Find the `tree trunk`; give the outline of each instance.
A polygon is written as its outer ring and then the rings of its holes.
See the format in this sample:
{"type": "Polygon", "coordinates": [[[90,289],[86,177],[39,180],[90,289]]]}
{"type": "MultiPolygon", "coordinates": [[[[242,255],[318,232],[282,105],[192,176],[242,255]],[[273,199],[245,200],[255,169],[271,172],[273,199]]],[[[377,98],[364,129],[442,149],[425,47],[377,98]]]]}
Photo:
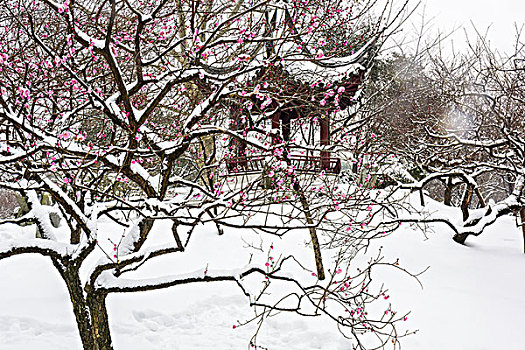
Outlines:
{"type": "Polygon", "coordinates": [[[486,203],[484,197],[478,187],[477,189],[476,187],[475,192],[478,198],[480,208],[481,207],[486,207],[486,203]]]}
{"type": "Polygon", "coordinates": [[[55,266],[65,282],[68,289],[73,308],[74,313],[84,350],[113,350],[106,306],[105,305],[106,294],[96,291],[84,292],[78,271],[78,267],[76,264],[52,259],[55,266]]]}
{"type": "Polygon", "coordinates": [[[454,235],[453,238],[454,241],[460,244],[465,244],[466,239],[469,235],[469,233],[458,233],[454,235]]]}
{"type": "Polygon", "coordinates": [[[474,187],[473,185],[469,184],[467,184],[467,188],[465,190],[464,195],[462,201],[461,208],[463,215],[463,221],[467,220],[469,216],[468,208],[470,204],[472,198],[474,187]]]}
{"type": "Polygon", "coordinates": [[[521,207],[520,213],[521,219],[521,232],[523,232],[523,251],[525,254],[525,207],[521,207]]]}
{"type": "Polygon", "coordinates": [[[316,228],[313,226],[314,222],[310,211],[308,202],[304,193],[302,189],[299,184],[298,179],[295,179],[294,188],[295,192],[299,195],[300,200],[307,223],[309,226],[309,230],[312,242],[312,247],[313,247],[316,266],[317,273],[317,277],[321,280],[325,280],[325,275],[322,258],[321,250],[317,234],[316,228]]]}
{"type": "Polygon", "coordinates": [[[445,191],[444,196],[444,204],[448,206],[451,206],[452,195],[452,191],[454,186],[452,182],[452,179],[453,178],[449,177],[447,182],[445,191]]]}
{"type": "Polygon", "coordinates": [[[79,244],[80,242],[81,235],[82,231],[82,229],[80,225],[76,225],[72,231],[71,232],[70,244],[79,244]]]}
{"type": "Polygon", "coordinates": [[[83,347],[86,350],[96,349],[92,329],[88,307],[78,272],[78,268],[74,264],[66,265],[56,259],[52,259],[55,266],[61,275],[67,286],[72,304],[73,310],[75,316],[83,347]]]}
{"type": "Polygon", "coordinates": [[[93,336],[95,340],[96,350],[113,350],[107,311],[105,301],[107,294],[102,292],[94,291],[88,295],[88,303],[91,316],[91,320],[93,327],[93,336]]]}

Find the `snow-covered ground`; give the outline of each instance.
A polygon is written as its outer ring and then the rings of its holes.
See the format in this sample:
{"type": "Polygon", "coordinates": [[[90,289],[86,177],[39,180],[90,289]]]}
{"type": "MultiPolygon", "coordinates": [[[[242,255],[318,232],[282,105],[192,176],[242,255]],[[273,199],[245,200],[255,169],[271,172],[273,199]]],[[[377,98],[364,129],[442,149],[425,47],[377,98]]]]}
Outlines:
{"type": "MultiPolygon", "coordinates": [[[[525,309],[525,257],[521,233],[515,226],[514,218],[503,219],[481,236],[469,238],[465,247],[457,244],[451,240],[452,233],[449,228],[439,225],[424,233],[407,226],[376,242],[368,253],[375,255],[380,245],[384,246],[383,253],[389,261],[399,258],[400,264],[412,272],[417,272],[431,266],[420,278],[424,289],[412,278],[390,268],[376,271],[376,277],[390,289],[392,307],[400,311],[412,311],[403,326],[419,332],[402,340],[403,349],[414,350],[428,349],[451,350],[513,350],[523,349],[522,332],[525,309]]],[[[107,300],[115,348],[119,350],[148,349],[245,349],[256,330],[257,323],[233,329],[233,325],[250,318],[253,312],[237,286],[229,282],[182,286],[151,292],[111,295],[107,300]]],[[[30,350],[82,349],[65,286],[48,259],[34,255],[25,255],[0,261],[0,350],[30,350]]],[[[258,333],[257,344],[272,350],[291,349],[351,349],[350,343],[329,322],[321,318],[305,318],[289,314],[279,314],[267,319],[258,333]]],[[[458,216],[453,210],[432,202],[430,207],[458,216]]],[[[214,244],[210,251],[218,255],[227,253],[214,244]]]]}

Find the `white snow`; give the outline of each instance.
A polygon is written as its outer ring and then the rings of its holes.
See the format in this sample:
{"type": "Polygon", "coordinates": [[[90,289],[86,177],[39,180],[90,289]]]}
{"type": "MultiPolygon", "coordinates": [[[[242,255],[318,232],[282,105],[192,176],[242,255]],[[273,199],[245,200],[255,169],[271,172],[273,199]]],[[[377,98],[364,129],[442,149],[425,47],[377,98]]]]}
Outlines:
{"type": "MultiPolygon", "coordinates": [[[[392,308],[401,312],[411,312],[403,326],[410,330],[419,329],[417,333],[402,340],[403,350],[468,350],[495,349],[516,350],[523,349],[522,334],[523,312],[525,308],[525,258],[521,233],[512,217],[505,217],[479,236],[469,238],[465,247],[452,241],[453,232],[444,225],[436,225],[425,233],[407,225],[385,238],[376,241],[367,254],[374,256],[382,245],[387,262],[399,258],[400,266],[416,273],[430,267],[420,278],[423,288],[411,277],[390,268],[377,269],[374,273],[377,285],[384,282],[389,291],[392,308]]],[[[157,291],[109,295],[107,302],[115,349],[248,349],[248,342],[257,329],[255,323],[233,329],[233,325],[248,319],[254,315],[239,287],[228,281],[177,286],[157,291]]],[[[0,348],[12,350],[82,349],[66,288],[48,259],[35,255],[24,255],[0,261],[0,348]]],[[[350,343],[324,318],[306,318],[290,314],[278,314],[265,320],[257,338],[257,344],[270,349],[350,349],[350,343]]],[[[213,224],[195,231],[192,243],[202,248],[194,259],[200,259],[203,268],[227,269],[228,261],[241,266],[247,263],[250,250],[239,256],[230,256],[228,249],[240,252],[247,242],[258,246],[258,236],[245,231],[226,231],[223,237],[206,232],[213,224]]],[[[145,263],[144,271],[129,277],[160,276],[174,270],[181,274],[190,273],[201,265],[194,264],[183,265],[185,252],[145,263]]],[[[461,215],[459,209],[445,207],[427,198],[429,211],[437,211],[442,216],[456,217],[461,215]]],[[[294,244],[301,245],[307,238],[298,233],[285,240],[276,239],[275,251],[294,244]]],[[[152,245],[168,238],[171,233],[156,230],[152,245]]],[[[7,232],[0,232],[0,240],[5,239],[14,226],[9,225],[7,232]]]]}

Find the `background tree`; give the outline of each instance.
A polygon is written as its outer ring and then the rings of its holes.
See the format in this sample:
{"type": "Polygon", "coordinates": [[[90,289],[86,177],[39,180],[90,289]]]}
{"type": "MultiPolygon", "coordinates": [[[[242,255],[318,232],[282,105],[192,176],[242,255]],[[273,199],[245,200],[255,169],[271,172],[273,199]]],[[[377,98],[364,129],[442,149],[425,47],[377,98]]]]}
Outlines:
{"type": "Polygon", "coordinates": [[[501,55],[492,49],[481,36],[471,48],[470,54],[447,65],[442,61],[436,61],[436,69],[442,71],[445,91],[449,91],[454,100],[446,124],[438,127],[429,128],[429,135],[435,140],[434,145],[438,144],[442,152],[454,152],[459,149],[464,156],[458,156],[454,161],[447,159],[439,164],[438,168],[448,171],[464,172],[472,176],[462,198],[463,222],[454,239],[462,244],[468,236],[481,234],[485,227],[493,223],[500,217],[523,207],[523,185],[524,145],[523,134],[524,128],[522,115],[523,105],[523,68],[520,64],[523,60],[523,47],[517,34],[515,52],[508,56],[501,55]],[[475,187],[481,187],[489,200],[489,204],[484,208],[469,213],[468,203],[475,187]]]}
{"type": "MultiPolygon", "coordinates": [[[[405,188],[430,191],[430,195],[448,205],[461,207],[463,218],[462,223],[457,225],[445,220],[456,233],[454,239],[462,244],[469,235],[479,235],[488,226],[504,215],[519,211],[523,202],[523,121],[521,116],[523,96],[523,49],[518,32],[515,50],[512,55],[504,56],[493,50],[481,36],[476,44],[471,44],[469,52],[449,58],[436,54],[410,57],[400,55],[380,61],[372,78],[365,107],[360,110],[364,119],[384,141],[378,144],[383,151],[399,154],[405,176],[398,174],[397,183],[405,188]]],[[[388,169],[391,174],[396,169],[388,169]]]]}

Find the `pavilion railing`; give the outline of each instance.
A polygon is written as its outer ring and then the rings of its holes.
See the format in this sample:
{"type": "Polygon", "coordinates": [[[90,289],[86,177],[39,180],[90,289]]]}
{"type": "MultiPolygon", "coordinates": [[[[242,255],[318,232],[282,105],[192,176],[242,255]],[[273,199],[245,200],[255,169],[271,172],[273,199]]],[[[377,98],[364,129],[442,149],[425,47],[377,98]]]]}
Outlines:
{"type": "MultiPolygon", "coordinates": [[[[338,158],[325,156],[297,155],[289,155],[287,158],[289,163],[294,168],[296,173],[319,173],[323,171],[328,174],[339,174],[341,170],[341,160],[338,158]]],[[[230,175],[239,175],[259,173],[264,170],[266,164],[264,155],[254,155],[252,156],[236,157],[227,160],[226,165],[230,175]]]]}

